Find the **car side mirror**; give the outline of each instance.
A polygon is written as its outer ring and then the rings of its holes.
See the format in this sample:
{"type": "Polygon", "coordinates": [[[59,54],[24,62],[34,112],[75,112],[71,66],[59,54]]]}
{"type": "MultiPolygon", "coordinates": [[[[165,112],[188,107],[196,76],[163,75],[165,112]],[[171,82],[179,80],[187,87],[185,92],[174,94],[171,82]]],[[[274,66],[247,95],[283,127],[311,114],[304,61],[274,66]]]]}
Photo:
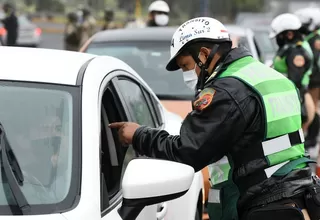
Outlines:
{"type": "Polygon", "coordinates": [[[122,183],[123,199],[122,205],[118,212],[123,220],[135,220],[143,209],[145,207],[181,197],[188,191],[192,183],[194,176],[194,169],[190,166],[184,164],[163,160],[142,158],[138,158],[131,161],[128,165],[124,175],[122,183]]]}

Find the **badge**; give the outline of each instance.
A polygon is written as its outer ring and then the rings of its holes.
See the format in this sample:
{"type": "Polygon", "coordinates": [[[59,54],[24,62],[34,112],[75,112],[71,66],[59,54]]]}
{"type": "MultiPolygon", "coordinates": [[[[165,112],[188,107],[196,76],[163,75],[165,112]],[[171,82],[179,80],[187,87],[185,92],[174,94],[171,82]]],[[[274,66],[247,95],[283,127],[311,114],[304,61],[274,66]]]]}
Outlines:
{"type": "Polygon", "coordinates": [[[296,55],[293,60],[293,64],[298,67],[303,67],[305,63],[305,58],[301,55],[296,55]]]}
{"type": "Polygon", "coordinates": [[[320,50],[320,40],[318,39],[314,41],[314,48],[318,50],[320,50]]]}
{"type": "Polygon", "coordinates": [[[210,105],[216,92],[217,91],[211,88],[205,88],[205,89],[201,91],[199,95],[197,100],[194,103],[194,108],[201,111],[210,105]]]}

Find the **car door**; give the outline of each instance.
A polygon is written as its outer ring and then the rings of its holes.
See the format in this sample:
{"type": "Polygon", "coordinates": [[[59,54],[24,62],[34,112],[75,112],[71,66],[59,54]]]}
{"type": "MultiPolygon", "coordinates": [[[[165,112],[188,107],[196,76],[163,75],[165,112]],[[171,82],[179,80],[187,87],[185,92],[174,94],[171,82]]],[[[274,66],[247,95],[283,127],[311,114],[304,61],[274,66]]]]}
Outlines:
{"type": "MultiPolygon", "coordinates": [[[[107,124],[120,121],[127,121],[131,120],[131,114],[123,99],[120,89],[117,83],[119,76],[122,72],[115,72],[111,74],[114,77],[105,80],[102,84],[101,89],[101,117],[100,154],[100,177],[101,219],[114,220],[121,219],[117,212],[120,206],[122,199],[121,183],[124,172],[130,160],[131,160],[137,156],[132,146],[123,146],[118,139],[117,129],[110,129],[107,124]]],[[[156,216],[157,206],[149,206],[144,208],[136,220],[157,220],[156,216]]]]}
{"type": "MultiPolygon", "coordinates": [[[[152,96],[140,81],[132,77],[124,72],[118,72],[123,75],[120,75],[117,79],[116,84],[119,89],[123,99],[129,112],[131,121],[154,128],[159,128],[163,126],[164,122],[161,114],[161,110],[159,104],[154,100],[152,96]]],[[[167,213],[167,202],[157,205],[157,220],[163,220],[167,213]]]]}

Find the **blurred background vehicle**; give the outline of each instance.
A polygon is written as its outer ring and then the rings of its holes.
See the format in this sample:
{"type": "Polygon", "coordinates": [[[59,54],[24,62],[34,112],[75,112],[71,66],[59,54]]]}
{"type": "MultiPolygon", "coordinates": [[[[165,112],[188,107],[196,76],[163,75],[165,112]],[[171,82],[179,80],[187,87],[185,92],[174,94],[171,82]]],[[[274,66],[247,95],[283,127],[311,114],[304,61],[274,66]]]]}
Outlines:
{"type": "Polygon", "coordinates": [[[19,26],[18,32],[18,36],[17,45],[22,46],[26,46],[37,47],[40,45],[41,39],[42,30],[34,23],[27,18],[28,17],[24,15],[20,15],[18,18],[19,26]]]}
{"type": "MultiPolygon", "coordinates": [[[[42,31],[35,23],[28,19],[27,15],[19,15],[18,18],[18,25],[19,23],[18,33],[17,46],[22,46],[37,47],[40,45],[41,41],[42,31]]],[[[5,28],[4,29],[3,24],[0,23],[0,35],[4,43],[7,35],[7,32],[5,28]]],[[[3,12],[0,12],[0,17],[4,17],[4,16],[3,12]]]]}

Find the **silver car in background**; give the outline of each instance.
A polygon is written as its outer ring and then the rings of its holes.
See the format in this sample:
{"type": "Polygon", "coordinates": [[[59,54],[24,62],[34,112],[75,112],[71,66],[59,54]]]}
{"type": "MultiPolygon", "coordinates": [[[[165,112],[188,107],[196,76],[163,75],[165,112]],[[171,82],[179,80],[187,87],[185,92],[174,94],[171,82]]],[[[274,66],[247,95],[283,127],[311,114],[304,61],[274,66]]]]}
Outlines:
{"type": "MultiPolygon", "coordinates": [[[[19,28],[18,33],[17,46],[38,47],[41,41],[42,30],[35,24],[31,21],[24,15],[20,15],[19,17],[18,15],[18,20],[19,28]]],[[[4,27],[2,23],[0,23],[0,31],[1,43],[2,43],[6,42],[7,32],[4,27]]],[[[0,13],[0,17],[3,18],[4,14],[0,13]]]]}

